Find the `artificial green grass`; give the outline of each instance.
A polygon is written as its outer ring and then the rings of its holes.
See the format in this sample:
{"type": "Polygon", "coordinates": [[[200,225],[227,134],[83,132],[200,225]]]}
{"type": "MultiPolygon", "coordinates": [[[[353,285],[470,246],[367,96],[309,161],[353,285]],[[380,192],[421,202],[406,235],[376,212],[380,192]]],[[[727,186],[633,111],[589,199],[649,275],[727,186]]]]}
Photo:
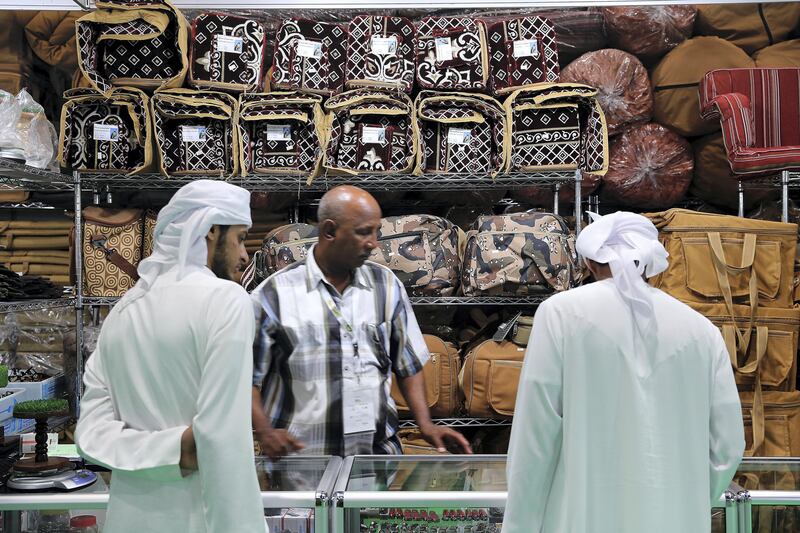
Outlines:
{"type": "Polygon", "coordinates": [[[67,414],[69,410],[69,404],[67,400],[63,399],[44,399],[42,400],[34,400],[17,403],[14,407],[13,414],[14,418],[44,418],[46,417],[67,414]]]}
{"type": "Polygon", "coordinates": [[[4,388],[8,386],[8,367],[5,365],[0,365],[0,388],[4,388]]]}

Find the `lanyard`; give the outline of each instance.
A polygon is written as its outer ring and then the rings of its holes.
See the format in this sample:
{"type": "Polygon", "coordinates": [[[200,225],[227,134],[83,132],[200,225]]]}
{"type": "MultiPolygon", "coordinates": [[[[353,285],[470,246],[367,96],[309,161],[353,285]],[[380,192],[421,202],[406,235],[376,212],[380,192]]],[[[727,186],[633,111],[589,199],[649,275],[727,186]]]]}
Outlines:
{"type": "MultiPolygon", "coordinates": [[[[357,337],[352,326],[344,316],[340,309],[336,304],[333,299],[328,288],[323,285],[319,290],[322,298],[331,312],[345,331],[350,334],[355,358],[359,358],[358,344],[357,337]]],[[[356,373],[357,377],[359,375],[357,371],[356,373]]]]}

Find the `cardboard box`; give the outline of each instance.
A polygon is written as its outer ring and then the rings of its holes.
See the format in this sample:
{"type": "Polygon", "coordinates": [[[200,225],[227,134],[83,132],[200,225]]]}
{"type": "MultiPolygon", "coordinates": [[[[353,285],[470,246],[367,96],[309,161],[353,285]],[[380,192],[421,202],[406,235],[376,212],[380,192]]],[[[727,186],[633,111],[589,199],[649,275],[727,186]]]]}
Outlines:
{"type": "Polygon", "coordinates": [[[9,386],[3,389],[0,389],[0,391],[14,391],[11,395],[6,396],[0,400],[0,421],[5,421],[13,417],[12,416],[14,407],[17,403],[27,400],[27,391],[21,387],[17,387],[16,384],[9,383],[9,386]]]}
{"type": "Polygon", "coordinates": [[[66,388],[66,379],[64,374],[59,374],[38,382],[9,382],[10,387],[23,389],[26,393],[23,401],[55,398],[64,396],[66,388]]]}

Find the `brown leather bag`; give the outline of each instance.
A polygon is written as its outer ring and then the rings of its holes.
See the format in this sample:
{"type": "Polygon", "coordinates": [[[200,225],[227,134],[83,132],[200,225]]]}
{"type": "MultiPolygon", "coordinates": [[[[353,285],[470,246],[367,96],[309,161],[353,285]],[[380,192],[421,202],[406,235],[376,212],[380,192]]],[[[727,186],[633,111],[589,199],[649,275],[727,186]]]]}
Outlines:
{"type": "Polygon", "coordinates": [[[509,341],[486,340],[469,349],[464,361],[464,365],[458,379],[464,399],[467,414],[472,417],[503,418],[513,416],[518,385],[525,353],[525,347],[509,341]]]}
{"type": "MultiPolygon", "coordinates": [[[[423,335],[431,357],[423,367],[423,372],[426,388],[426,400],[431,416],[444,418],[454,416],[458,410],[458,377],[461,366],[460,357],[458,351],[454,345],[434,335],[423,335]]],[[[408,417],[412,414],[402,394],[395,378],[392,380],[391,395],[397,407],[398,414],[402,417],[408,417]]]]}

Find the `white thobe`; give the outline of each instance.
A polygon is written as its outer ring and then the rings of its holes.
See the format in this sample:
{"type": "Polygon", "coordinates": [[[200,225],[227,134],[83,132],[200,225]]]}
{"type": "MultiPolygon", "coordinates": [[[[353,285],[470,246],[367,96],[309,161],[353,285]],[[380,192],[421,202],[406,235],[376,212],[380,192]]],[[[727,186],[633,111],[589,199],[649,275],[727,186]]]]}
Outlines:
{"type": "Polygon", "coordinates": [[[105,532],[223,533],[228,531],[263,533],[266,528],[254,461],[251,419],[252,344],[254,332],[254,315],[246,292],[233,282],[220,280],[207,268],[197,269],[178,282],[175,268],[160,276],[146,294],[121,310],[114,308],[103,325],[96,350],[88,360],[84,377],[85,389],[75,439],[82,457],[113,470],[105,532]],[[193,427],[199,470],[183,478],[179,467],[181,434],[189,425],[193,427]]]}
{"type": "Polygon", "coordinates": [[[702,316],[661,291],[651,288],[658,330],[646,341],[636,335],[630,310],[610,279],[553,296],[537,309],[519,384],[507,466],[509,494],[502,533],[706,533],[710,531],[711,502],[717,502],[733,477],[744,452],[744,434],[740,404],[727,351],[719,331],[702,316]]]}

